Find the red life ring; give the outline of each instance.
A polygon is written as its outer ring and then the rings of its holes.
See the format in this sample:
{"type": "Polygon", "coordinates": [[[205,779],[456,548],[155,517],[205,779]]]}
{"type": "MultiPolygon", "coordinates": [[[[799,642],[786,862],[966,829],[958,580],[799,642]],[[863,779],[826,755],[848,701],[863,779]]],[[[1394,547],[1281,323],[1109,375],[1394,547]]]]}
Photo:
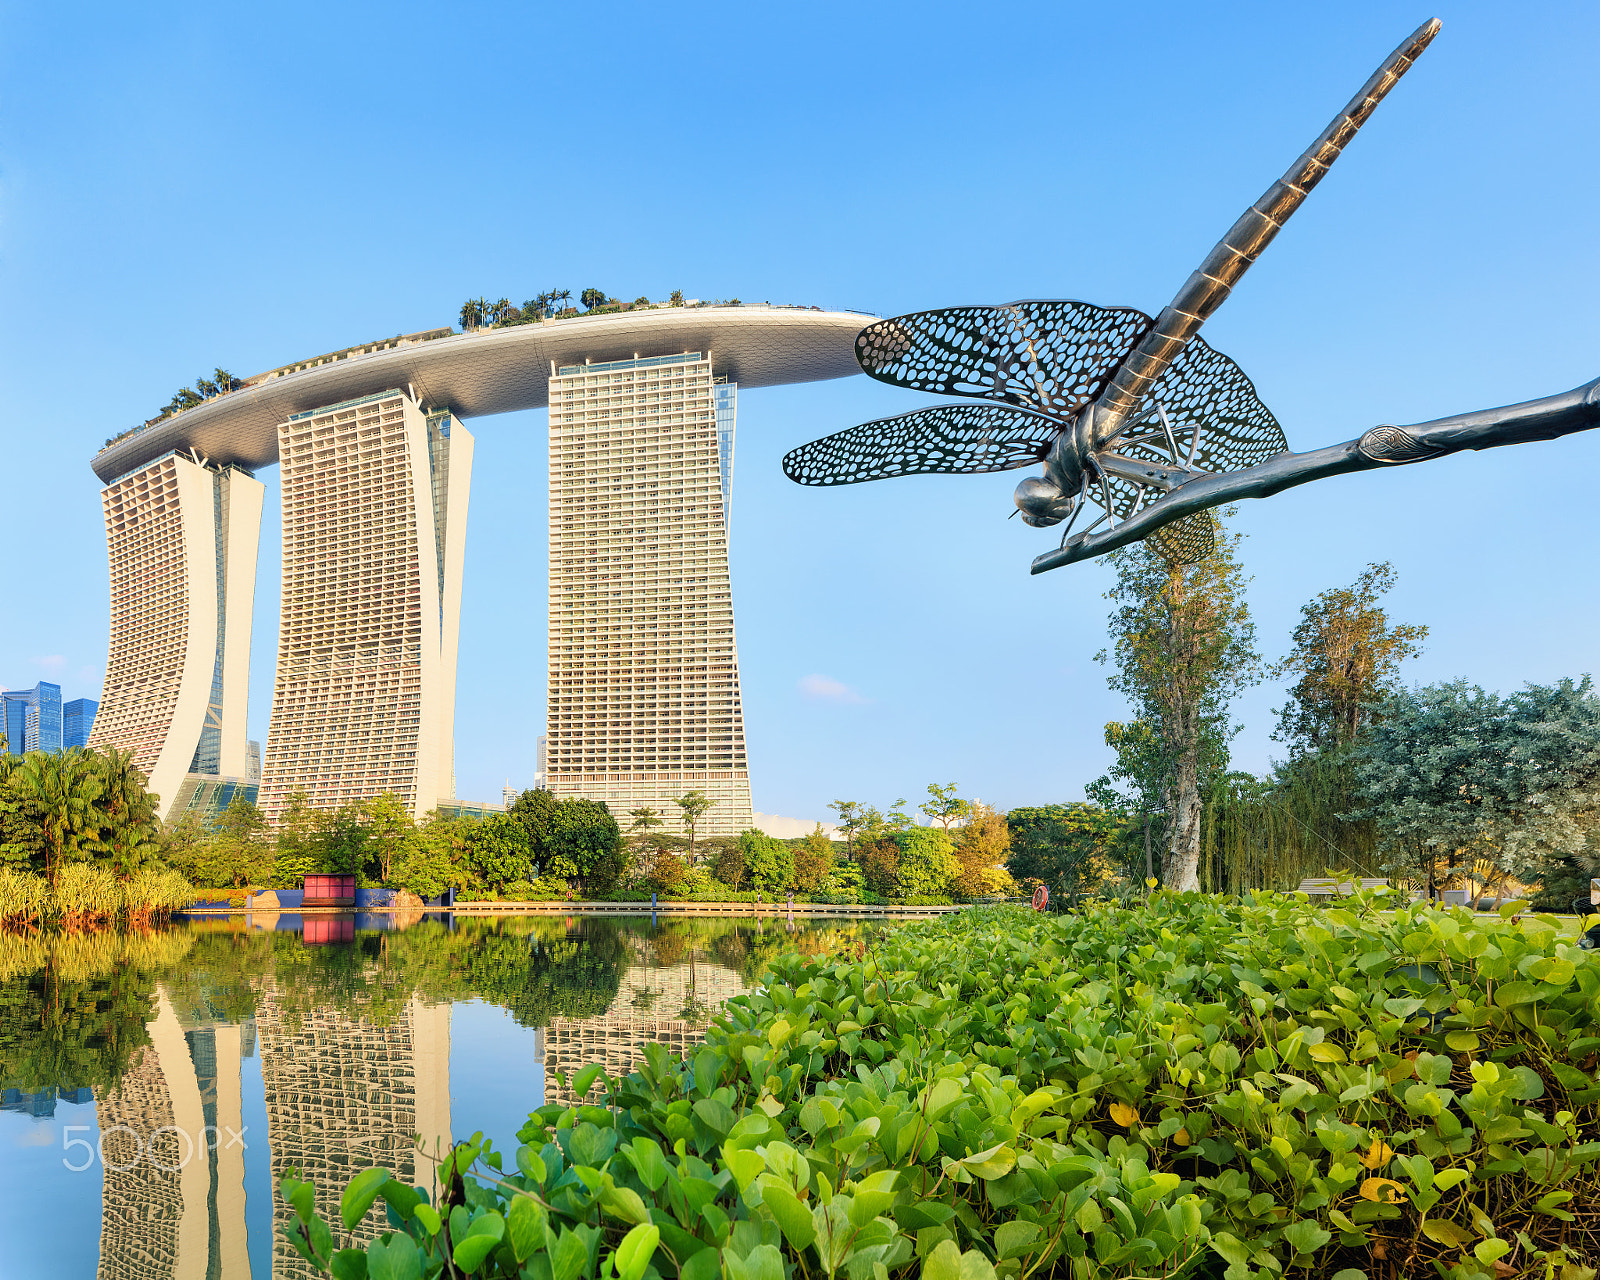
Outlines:
{"type": "Polygon", "coordinates": [[[1032,906],[1035,911],[1043,911],[1048,903],[1048,890],[1043,884],[1036,888],[1032,898],[1032,906]]]}

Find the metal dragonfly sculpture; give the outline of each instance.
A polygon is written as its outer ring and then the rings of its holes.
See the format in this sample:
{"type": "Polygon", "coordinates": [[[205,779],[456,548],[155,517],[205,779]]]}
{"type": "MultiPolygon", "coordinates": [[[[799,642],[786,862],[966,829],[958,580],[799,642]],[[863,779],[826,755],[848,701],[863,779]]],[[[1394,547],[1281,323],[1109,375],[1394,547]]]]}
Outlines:
{"type": "Polygon", "coordinates": [[[1068,300],[1035,300],[914,313],[874,323],[857,336],[856,356],[866,374],[893,385],[972,398],[876,420],[798,447],[783,458],[784,473],[802,485],[832,486],[921,473],[987,473],[1043,464],[1043,474],[1022,479],[1013,496],[1024,522],[1040,528],[1066,523],[1058,549],[1034,558],[1033,574],[1088,559],[1146,538],[1170,563],[1192,563],[1213,551],[1216,525],[1210,509],[1239,498],[1267,496],[1325,476],[1428,460],[1463,450],[1549,439],[1600,425],[1600,379],[1559,396],[1402,427],[1376,426],[1353,441],[1304,453],[1289,452],[1281,426],[1237,365],[1198,336],[1198,331],[1441,28],[1430,19],[1398,47],[1301,157],[1238,220],[1159,316],[1068,300]],[[1088,507],[1100,512],[1073,537],[1072,528],[1088,507]]]}

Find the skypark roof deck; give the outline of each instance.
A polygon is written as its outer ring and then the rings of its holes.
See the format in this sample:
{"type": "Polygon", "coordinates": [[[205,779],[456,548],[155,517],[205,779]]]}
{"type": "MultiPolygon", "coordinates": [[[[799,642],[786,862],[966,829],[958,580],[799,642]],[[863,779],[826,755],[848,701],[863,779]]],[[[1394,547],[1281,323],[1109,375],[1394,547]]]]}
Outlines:
{"type": "Polygon", "coordinates": [[[277,426],[295,414],[397,387],[410,387],[420,403],[448,408],[465,419],[546,406],[552,366],[656,356],[682,350],[711,352],[717,372],[745,388],[845,377],[860,372],[854,353],[855,337],[874,318],[864,313],[755,305],[675,307],[576,317],[435,337],[436,331],[349,348],[315,362],[292,363],[246,381],[244,386],[119,439],[96,454],[90,465],[105,483],[174,450],[194,451],[216,464],[232,463],[254,470],[278,461],[277,426]]]}

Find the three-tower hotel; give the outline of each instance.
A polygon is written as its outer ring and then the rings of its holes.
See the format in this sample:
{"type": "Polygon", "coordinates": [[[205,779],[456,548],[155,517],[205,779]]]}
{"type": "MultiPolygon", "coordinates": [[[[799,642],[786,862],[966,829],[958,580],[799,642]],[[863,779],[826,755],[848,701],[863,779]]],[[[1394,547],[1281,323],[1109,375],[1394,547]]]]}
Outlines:
{"type": "Polygon", "coordinates": [[[546,785],[556,793],[605,800],[615,813],[701,789],[717,800],[702,831],[737,832],[752,822],[728,557],[736,389],[844,376],[858,371],[852,348],[865,316],[795,307],[664,307],[467,332],[431,331],[334,352],[250,378],[234,391],[116,438],[92,462],[102,480],[111,584],[111,629],[106,681],[90,745],[130,748],[167,815],[220,803],[251,779],[245,735],[251,621],[264,488],[254,473],[281,462],[282,571],[277,669],[258,800],[275,817],[297,791],[323,809],[394,791],[419,815],[454,796],[455,679],[474,439],[462,420],[549,404],[549,597],[546,785]]]}

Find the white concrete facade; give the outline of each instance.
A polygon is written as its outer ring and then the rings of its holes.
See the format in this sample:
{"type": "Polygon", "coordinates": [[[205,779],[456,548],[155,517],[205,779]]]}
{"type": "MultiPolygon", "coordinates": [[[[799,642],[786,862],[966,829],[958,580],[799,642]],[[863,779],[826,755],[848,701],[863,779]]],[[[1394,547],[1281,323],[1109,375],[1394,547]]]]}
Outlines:
{"type": "Polygon", "coordinates": [[[172,453],[112,482],[102,492],[110,573],[110,639],[105,684],[88,745],[129,750],[160,800],[159,813],[167,817],[187,774],[202,766],[204,773],[243,776],[251,617],[264,486],[240,469],[213,467],[195,458],[172,453]]]}
{"type": "Polygon", "coordinates": [[[556,367],[550,378],[548,713],[542,776],[551,793],[604,801],[625,828],[629,809],[647,805],[660,811],[670,832],[680,826],[675,798],[696,789],[717,802],[697,826],[697,837],[738,833],[751,825],[752,817],[729,570],[723,458],[732,454],[719,440],[719,407],[726,436],[733,432],[733,386],[715,379],[710,352],[556,367]]]}
{"type": "Polygon", "coordinates": [[[330,809],[392,791],[419,817],[453,792],[453,709],[465,524],[474,438],[447,412],[427,414],[407,392],[394,390],[296,415],[281,425],[283,563],[277,671],[259,804],[275,820],[298,790],[312,807],[330,809]]]}

